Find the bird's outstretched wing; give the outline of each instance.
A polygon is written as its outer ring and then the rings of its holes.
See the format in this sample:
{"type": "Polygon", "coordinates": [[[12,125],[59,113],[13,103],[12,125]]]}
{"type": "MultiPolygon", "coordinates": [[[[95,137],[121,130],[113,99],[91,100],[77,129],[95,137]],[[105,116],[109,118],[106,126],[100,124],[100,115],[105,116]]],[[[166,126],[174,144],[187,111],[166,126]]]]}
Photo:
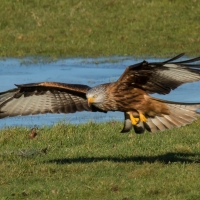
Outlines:
{"type": "Polygon", "coordinates": [[[145,61],[131,66],[127,67],[125,71],[121,76],[116,83],[118,88],[123,90],[131,88],[129,87],[134,87],[142,89],[150,93],[168,94],[172,90],[176,88],[184,83],[192,82],[200,80],[200,64],[192,64],[195,62],[200,60],[200,57],[188,60],[174,62],[185,54],[181,54],[167,61],[161,62],[149,63],[145,61]]]}
{"type": "Polygon", "coordinates": [[[49,113],[73,113],[77,111],[101,111],[94,107],[89,107],[87,101],[86,97],[86,93],[90,88],[89,86],[85,85],[72,84],[68,84],[52,82],[42,82],[40,83],[36,83],[20,85],[16,85],[17,88],[0,93],[0,118],[11,116],[23,115],[29,115],[49,113]]]}

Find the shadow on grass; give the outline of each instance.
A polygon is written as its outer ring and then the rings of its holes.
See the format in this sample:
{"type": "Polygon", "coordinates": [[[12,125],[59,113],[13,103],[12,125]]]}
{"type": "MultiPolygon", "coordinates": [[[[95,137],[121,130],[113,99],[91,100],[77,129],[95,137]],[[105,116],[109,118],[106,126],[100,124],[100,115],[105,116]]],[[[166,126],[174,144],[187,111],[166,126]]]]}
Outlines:
{"type": "Polygon", "coordinates": [[[183,153],[175,153],[172,152],[161,155],[153,156],[140,156],[122,157],[123,156],[115,157],[110,156],[106,157],[85,157],[69,158],[65,158],[55,159],[47,161],[45,162],[61,164],[80,163],[89,163],[102,161],[121,162],[125,162],[123,163],[130,162],[134,162],[141,163],[146,162],[151,163],[158,162],[167,164],[175,162],[186,163],[200,163],[200,156],[199,154],[183,153]]]}

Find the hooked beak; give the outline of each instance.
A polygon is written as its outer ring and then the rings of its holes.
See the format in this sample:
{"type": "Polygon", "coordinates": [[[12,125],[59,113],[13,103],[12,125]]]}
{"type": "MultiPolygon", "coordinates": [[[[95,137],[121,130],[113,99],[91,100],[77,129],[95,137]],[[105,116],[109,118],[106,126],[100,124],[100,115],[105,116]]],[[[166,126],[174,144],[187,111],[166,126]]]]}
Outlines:
{"type": "Polygon", "coordinates": [[[88,105],[90,108],[91,104],[96,100],[93,98],[88,98],[88,105]]]}

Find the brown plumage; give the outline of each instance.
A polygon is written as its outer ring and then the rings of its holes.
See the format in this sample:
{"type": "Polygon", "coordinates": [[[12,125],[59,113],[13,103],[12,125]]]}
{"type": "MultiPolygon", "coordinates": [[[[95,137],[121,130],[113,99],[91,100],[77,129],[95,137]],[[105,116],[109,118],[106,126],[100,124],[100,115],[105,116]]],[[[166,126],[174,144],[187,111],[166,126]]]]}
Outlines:
{"type": "Polygon", "coordinates": [[[200,60],[200,57],[188,60],[177,62],[174,61],[184,55],[181,54],[171,59],[164,62],[147,63],[146,61],[127,67],[125,71],[116,82],[103,84],[92,88],[86,85],[49,82],[33,83],[31,84],[17,85],[17,88],[4,92],[0,93],[0,118],[9,117],[20,115],[30,115],[48,113],[73,113],[77,111],[91,111],[96,112],[119,111],[124,112],[125,118],[123,132],[129,132],[133,126],[136,133],[143,133],[145,129],[151,132],[161,131],[175,127],[173,126],[179,127],[190,123],[197,118],[198,114],[196,111],[200,106],[200,104],[187,104],[183,103],[166,101],[154,98],[148,95],[153,93],[164,94],[168,94],[172,90],[184,83],[192,82],[200,80],[200,65],[191,64],[194,62],[200,60]]]}

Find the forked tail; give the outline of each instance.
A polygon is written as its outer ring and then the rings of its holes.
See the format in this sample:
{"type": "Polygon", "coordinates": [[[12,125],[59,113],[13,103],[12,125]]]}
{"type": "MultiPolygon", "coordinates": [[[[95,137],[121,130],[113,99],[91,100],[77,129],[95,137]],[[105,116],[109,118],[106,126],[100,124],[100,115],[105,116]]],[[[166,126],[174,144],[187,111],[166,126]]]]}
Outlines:
{"type": "Polygon", "coordinates": [[[151,117],[146,116],[147,120],[147,122],[141,122],[141,121],[136,125],[132,126],[129,116],[129,115],[125,113],[125,117],[124,126],[122,133],[130,131],[132,127],[134,128],[135,132],[139,134],[144,132],[146,130],[145,129],[150,132],[164,131],[164,130],[173,128],[174,127],[180,127],[191,123],[195,120],[196,120],[199,115],[200,117],[200,115],[197,111],[200,107],[200,103],[183,103],[160,100],[161,101],[167,105],[170,111],[170,115],[166,115],[151,117]]]}

